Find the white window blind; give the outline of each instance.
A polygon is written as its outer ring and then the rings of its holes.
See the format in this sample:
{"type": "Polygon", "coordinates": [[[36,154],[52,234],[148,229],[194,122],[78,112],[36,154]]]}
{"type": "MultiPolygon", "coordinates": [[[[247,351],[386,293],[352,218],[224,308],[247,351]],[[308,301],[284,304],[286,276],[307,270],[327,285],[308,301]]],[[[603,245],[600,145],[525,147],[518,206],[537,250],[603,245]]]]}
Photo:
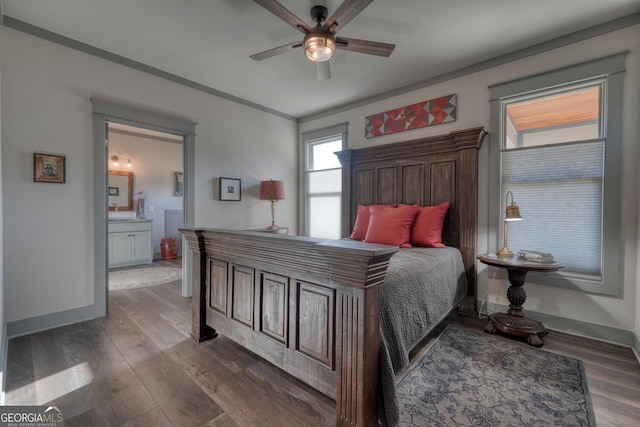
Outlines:
{"type": "Polygon", "coordinates": [[[341,169],[326,169],[328,170],[309,171],[309,189],[308,193],[309,207],[309,236],[314,237],[336,239],[340,238],[340,230],[341,224],[340,220],[341,204],[341,169]]]}
{"type": "Polygon", "coordinates": [[[601,280],[603,178],[604,174],[604,141],[553,145],[532,149],[508,150],[502,153],[502,201],[501,212],[505,211],[506,192],[510,190],[524,220],[510,223],[509,244],[513,251],[524,249],[551,252],[557,260],[565,265],[564,273],[591,276],[596,280],[601,280]]]}
{"type": "Polygon", "coordinates": [[[336,127],[322,131],[317,131],[305,138],[305,151],[306,155],[305,182],[305,234],[311,237],[334,239],[340,239],[341,230],[342,169],[338,158],[334,153],[342,150],[346,131],[346,127],[337,127],[340,132],[336,133],[336,127]]]}

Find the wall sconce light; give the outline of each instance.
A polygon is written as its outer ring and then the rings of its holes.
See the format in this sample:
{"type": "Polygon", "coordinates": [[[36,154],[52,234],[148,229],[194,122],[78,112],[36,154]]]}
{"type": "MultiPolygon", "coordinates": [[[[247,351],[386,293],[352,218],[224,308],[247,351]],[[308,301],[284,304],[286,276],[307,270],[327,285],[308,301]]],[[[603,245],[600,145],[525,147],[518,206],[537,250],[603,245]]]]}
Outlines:
{"type": "Polygon", "coordinates": [[[131,160],[127,158],[122,158],[115,155],[114,155],[109,159],[111,159],[113,166],[119,166],[119,161],[124,160],[122,161],[126,160],[127,162],[127,167],[130,168],[131,168],[131,160]]]}
{"type": "Polygon", "coordinates": [[[508,240],[508,223],[512,221],[519,221],[523,219],[520,215],[519,208],[514,202],[513,199],[513,195],[511,191],[508,191],[506,195],[506,209],[504,223],[504,227],[503,238],[504,236],[503,248],[498,251],[496,255],[500,257],[513,257],[514,253],[509,250],[507,246],[508,240]],[[511,197],[511,205],[508,204],[509,194],[511,197]]]}
{"type": "Polygon", "coordinates": [[[285,198],[284,186],[283,181],[278,181],[270,180],[268,181],[260,181],[260,200],[267,200],[271,201],[271,213],[272,221],[271,226],[267,227],[268,230],[276,230],[281,227],[275,225],[274,216],[274,204],[279,200],[284,200],[285,198]]]}

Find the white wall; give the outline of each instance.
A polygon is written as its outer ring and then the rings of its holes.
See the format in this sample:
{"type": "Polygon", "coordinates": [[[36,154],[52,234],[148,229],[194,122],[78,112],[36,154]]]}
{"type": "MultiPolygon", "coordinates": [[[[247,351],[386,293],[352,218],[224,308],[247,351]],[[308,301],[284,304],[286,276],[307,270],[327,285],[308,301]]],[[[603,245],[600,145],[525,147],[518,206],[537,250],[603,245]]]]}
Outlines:
{"type": "Polygon", "coordinates": [[[132,167],[128,169],[126,162],[122,162],[116,167],[109,160],[109,169],[130,172],[134,174],[133,192],[134,196],[134,210],[137,210],[137,193],[141,191],[146,194],[146,219],[152,219],[153,253],[157,254],[161,252],[161,241],[165,234],[165,210],[183,210],[183,197],[175,195],[174,172],[183,172],[183,145],[179,143],[164,141],[156,139],[125,134],[112,131],[109,134],[109,157],[113,155],[131,159],[132,167]],[[152,207],[153,212],[149,212],[152,207]]]}
{"type": "MultiPolygon", "coordinates": [[[[0,405],[4,405],[4,394],[6,377],[4,372],[6,367],[6,350],[5,346],[6,342],[6,326],[4,304],[4,272],[3,247],[4,246],[0,245],[0,405]]],[[[0,194],[2,194],[2,186],[3,184],[2,177],[2,109],[0,102],[0,194]]],[[[2,218],[3,202],[0,197],[0,241],[3,240],[3,223],[2,218]]],[[[2,45],[0,42],[0,100],[2,93],[2,45]]]]}
{"type": "MultiPolygon", "coordinates": [[[[136,107],[197,122],[195,148],[195,225],[200,226],[239,228],[262,226],[270,214],[269,204],[259,201],[252,187],[265,178],[283,179],[289,189],[296,183],[296,126],[294,122],[216,97],[10,29],[2,26],[0,41],[2,60],[2,159],[4,219],[4,276],[6,321],[11,322],[90,305],[94,303],[93,172],[91,97],[136,107]],[[34,151],[64,154],[67,162],[66,184],[34,183],[32,179],[32,155],[34,151]],[[212,179],[221,176],[242,178],[244,189],[241,202],[222,202],[213,200],[212,179]]],[[[286,200],[278,203],[278,215],[283,224],[296,227],[296,193],[289,190],[286,200]]]]}
{"type": "MultiPolygon", "coordinates": [[[[624,87],[623,145],[626,153],[623,164],[623,202],[621,208],[622,254],[624,258],[623,293],[620,298],[608,297],[532,284],[525,286],[528,296],[525,306],[527,310],[620,329],[640,331],[640,320],[636,320],[640,298],[636,297],[638,250],[637,234],[638,190],[638,161],[640,78],[640,25],[628,28],[492,68],[329,116],[301,123],[299,133],[306,132],[347,121],[349,125],[348,148],[372,146],[445,133],[455,130],[481,126],[489,127],[490,119],[488,86],[628,50],[624,87]],[[366,116],[452,93],[458,94],[458,118],[456,122],[368,139],[364,137],[364,120],[366,116]]],[[[486,140],[480,154],[479,191],[479,252],[488,251],[488,150],[489,144],[497,144],[497,139],[486,140]]],[[[485,265],[479,265],[478,299],[508,306],[505,293],[509,282],[488,279],[485,265]]]]}

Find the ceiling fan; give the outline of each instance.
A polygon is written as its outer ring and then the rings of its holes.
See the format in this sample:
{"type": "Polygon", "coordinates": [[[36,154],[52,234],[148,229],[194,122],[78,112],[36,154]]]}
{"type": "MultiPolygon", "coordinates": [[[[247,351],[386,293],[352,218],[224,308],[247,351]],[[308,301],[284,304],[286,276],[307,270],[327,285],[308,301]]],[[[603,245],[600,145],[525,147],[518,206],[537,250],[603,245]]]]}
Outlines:
{"type": "Polygon", "coordinates": [[[374,0],[345,0],[329,18],[327,8],[321,5],[311,7],[311,17],[317,25],[312,28],[275,0],[253,0],[258,4],[266,9],[287,23],[305,34],[303,40],[264,51],[250,56],[254,60],[259,61],[302,47],[307,58],[316,63],[316,71],[318,80],[325,80],[331,77],[329,61],[333,56],[335,49],[339,49],[386,57],[390,56],[396,46],[392,44],[349,38],[337,37],[336,33],[344,27],[374,0]]]}

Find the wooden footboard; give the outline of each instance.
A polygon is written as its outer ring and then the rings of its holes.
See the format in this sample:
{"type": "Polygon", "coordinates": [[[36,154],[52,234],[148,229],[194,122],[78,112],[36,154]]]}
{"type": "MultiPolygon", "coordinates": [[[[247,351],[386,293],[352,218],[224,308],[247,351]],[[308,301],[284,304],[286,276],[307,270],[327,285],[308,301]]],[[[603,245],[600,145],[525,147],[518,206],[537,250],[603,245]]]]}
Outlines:
{"type": "Polygon", "coordinates": [[[226,335],[270,362],[336,400],[336,423],[341,426],[377,426],[377,405],[379,330],[379,286],[383,283],[389,260],[398,248],[382,245],[374,245],[351,241],[332,241],[274,234],[207,229],[182,229],[193,255],[193,311],[192,336],[197,342],[214,337],[219,333],[226,335]]]}

